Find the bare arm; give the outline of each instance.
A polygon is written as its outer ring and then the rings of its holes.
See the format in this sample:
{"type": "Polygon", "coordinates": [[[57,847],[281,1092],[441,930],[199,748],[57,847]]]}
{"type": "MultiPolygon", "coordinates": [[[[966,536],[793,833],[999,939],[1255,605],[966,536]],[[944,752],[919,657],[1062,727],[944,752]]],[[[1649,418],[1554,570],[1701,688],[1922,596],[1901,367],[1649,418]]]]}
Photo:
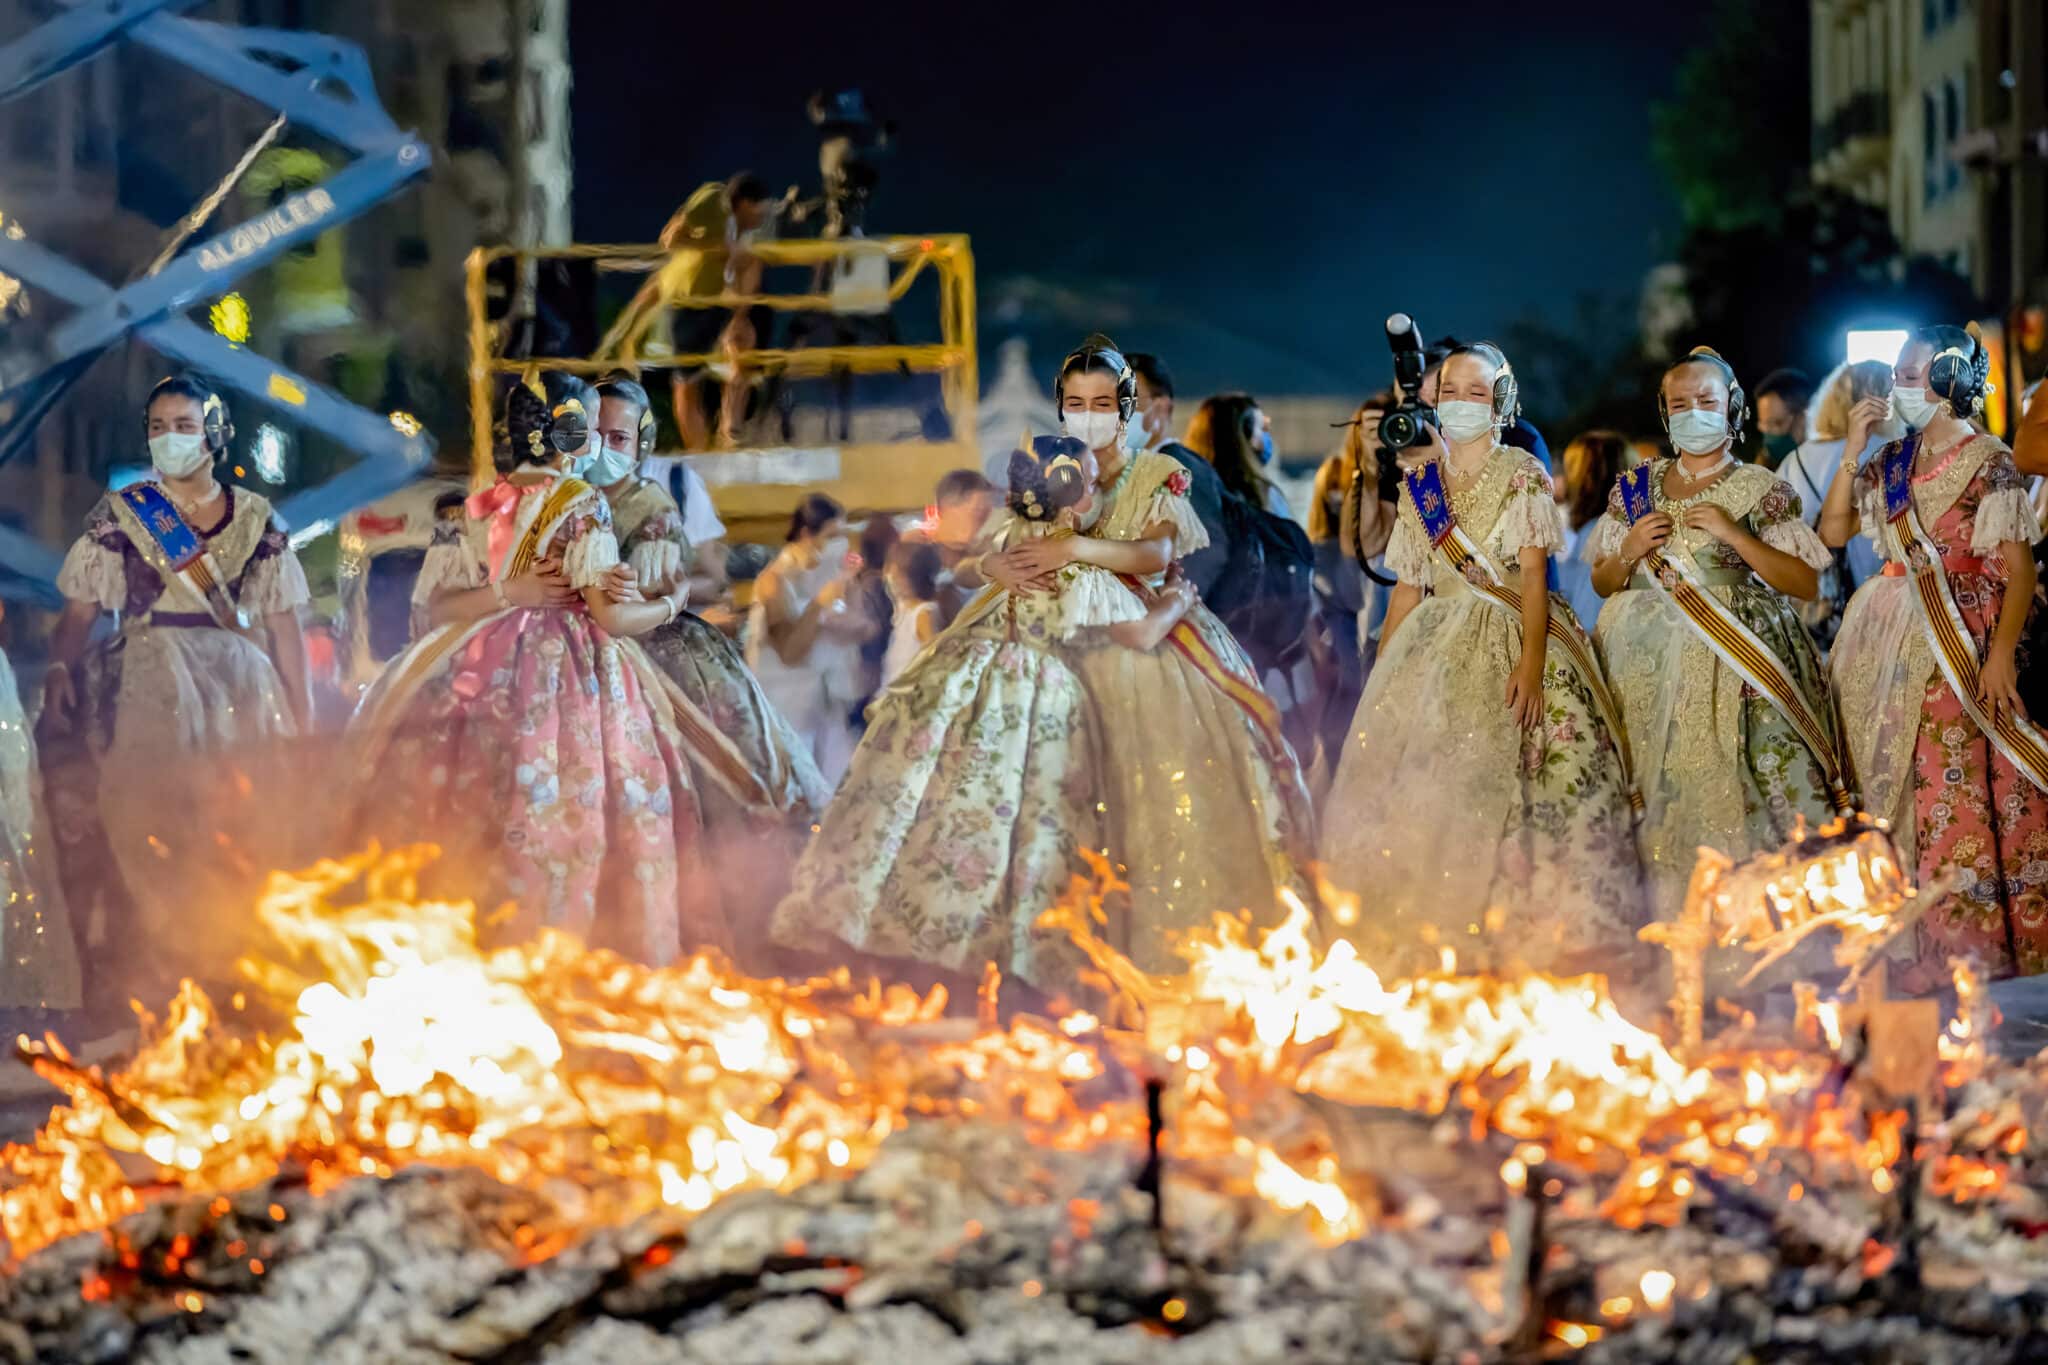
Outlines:
{"type": "Polygon", "coordinates": [[[672,621],[684,602],[685,594],[681,589],[653,600],[633,601],[615,601],[602,583],[581,590],[582,599],[594,622],[608,634],[619,637],[631,637],[643,635],[672,621]]]}
{"type": "Polygon", "coordinates": [[[1860,520],[1854,500],[1855,471],[1844,452],[1845,456],[1826,492],[1816,529],[1822,541],[1831,548],[1839,549],[1849,544],[1860,529],[1860,520]]]}
{"type": "Polygon", "coordinates": [[[469,622],[510,607],[567,606],[579,596],[563,574],[558,559],[543,559],[536,562],[524,572],[499,584],[487,584],[476,588],[447,590],[434,594],[428,603],[427,616],[432,627],[469,622]]]}
{"type": "Polygon", "coordinates": [[[2003,542],[1998,548],[2008,573],[1999,616],[1979,676],[1978,699],[1995,713],[2026,715],[2024,703],[2019,694],[2016,649],[2031,606],[2037,575],[2030,547],[2018,542],[2003,542]]]}
{"type": "Polygon", "coordinates": [[[302,732],[310,730],[313,718],[308,659],[301,622],[295,611],[287,610],[266,614],[263,619],[270,646],[270,656],[284,684],[287,700],[298,726],[302,732]]]}
{"type": "Polygon", "coordinates": [[[101,612],[98,603],[89,600],[67,599],[51,638],[51,664],[45,678],[44,709],[52,718],[61,718],[75,706],[76,696],[71,673],[101,612]]]}
{"type": "Polygon", "coordinates": [[[1591,577],[1594,588],[1603,598],[1610,597],[1625,589],[1638,563],[1652,551],[1666,544],[1674,528],[1669,516],[1659,511],[1645,516],[1631,525],[1623,540],[1619,555],[1597,558],[1591,577]]]}
{"type": "Polygon", "coordinates": [[[1391,642],[1395,632],[1408,614],[1421,602],[1423,595],[1422,589],[1418,586],[1403,582],[1397,584],[1390,595],[1388,612],[1380,633],[1379,648],[1383,653],[1391,642]]]}
{"type": "Polygon", "coordinates": [[[1518,552],[1521,592],[1522,651],[1516,668],[1510,678],[1506,696],[1507,705],[1524,728],[1532,726],[1541,718],[1543,709],[1542,680],[1547,650],[1549,598],[1544,584],[1548,555],[1541,547],[1525,546],[1518,552]]]}
{"type": "Polygon", "coordinates": [[[1116,623],[1108,628],[1108,635],[1119,645],[1141,651],[1149,651],[1157,647],[1183,618],[1194,599],[1193,591],[1182,585],[1173,585],[1161,592],[1154,600],[1143,618],[1116,623]]]}

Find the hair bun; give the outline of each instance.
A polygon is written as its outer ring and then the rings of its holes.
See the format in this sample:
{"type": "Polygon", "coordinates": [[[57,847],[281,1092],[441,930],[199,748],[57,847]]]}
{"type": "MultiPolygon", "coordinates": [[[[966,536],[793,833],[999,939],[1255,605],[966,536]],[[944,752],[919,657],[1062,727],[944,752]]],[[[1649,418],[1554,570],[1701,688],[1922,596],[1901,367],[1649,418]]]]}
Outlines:
{"type": "Polygon", "coordinates": [[[1017,515],[1031,521],[1050,521],[1062,510],[1079,504],[1087,495],[1088,483],[1081,462],[1089,454],[1084,443],[1074,437],[1040,436],[1012,452],[1009,463],[1009,506],[1017,515]]]}
{"type": "Polygon", "coordinates": [[[1688,353],[1688,358],[1709,358],[1726,364],[1725,358],[1714,348],[1704,345],[1693,347],[1688,353]]]}

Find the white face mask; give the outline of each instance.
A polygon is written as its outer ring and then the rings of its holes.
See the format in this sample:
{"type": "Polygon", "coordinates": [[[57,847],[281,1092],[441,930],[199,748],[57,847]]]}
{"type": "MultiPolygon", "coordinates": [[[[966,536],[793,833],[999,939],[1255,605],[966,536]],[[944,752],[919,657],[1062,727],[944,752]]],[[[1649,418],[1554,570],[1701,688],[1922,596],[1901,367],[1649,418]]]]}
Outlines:
{"type": "Polygon", "coordinates": [[[1924,387],[1907,388],[1895,385],[1892,394],[1894,408],[1898,415],[1907,425],[1916,430],[1923,428],[1938,414],[1940,405],[1928,397],[1924,387]]]}
{"type": "Polygon", "coordinates": [[[1126,450],[1134,452],[1142,451],[1148,447],[1151,436],[1148,420],[1141,411],[1133,416],[1130,422],[1126,425],[1123,444],[1126,450]]]}
{"type": "Polygon", "coordinates": [[[1494,416],[1491,404],[1464,400],[1451,400],[1439,404],[1437,408],[1443,433],[1450,441],[1461,444],[1476,441],[1494,429],[1494,416]]]}
{"type": "Polygon", "coordinates": [[[607,444],[591,462],[585,478],[594,485],[601,488],[610,486],[631,475],[636,463],[634,452],[629,449],[617,448],[607,444]]]}
{"type": "Polygon", "coordinates": [[[173,431],[163,433],[151,438],[148,443],[152,461],[156,469],[167,477],[176,478],[187,477],[210,462],[210,455],[205,446],[205,437],[199,433],[182,433],[173,431]]]}
{"type": "Polygon", "coordinates": [[[1707,455],[1719,450],[1728,442],[1728,423],[1726,414],[1720,411],[1696,408],[1670,414],[1669,433],[1673,445],[1681,452],[1693,455],[1707,455]]]}
{"type": "Polygon", "coordinates": [[[1062,426],[1066,434],[1082,440],[1090,450],[1099,451],[1111,448],[1117,439],[1120,416],[1114,412],[1096,412],[1068,411],[1062,415],[1062,426]]]}

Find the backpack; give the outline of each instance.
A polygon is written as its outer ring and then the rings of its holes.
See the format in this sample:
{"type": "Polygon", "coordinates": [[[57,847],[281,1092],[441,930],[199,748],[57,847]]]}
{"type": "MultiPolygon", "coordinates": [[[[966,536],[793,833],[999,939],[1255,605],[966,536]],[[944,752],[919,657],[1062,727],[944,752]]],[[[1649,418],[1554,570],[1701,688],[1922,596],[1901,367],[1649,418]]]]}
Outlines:
{"type": "Polygon", "coordinates": [[[1305,529],[1295,521],[1258,507],[1226,488],[1220,505],[1228,546],[1227,561],[1206,602],[1262,668],[1280,664],[1302,645],[1314,607],[1314,551],[1305,529]]]}

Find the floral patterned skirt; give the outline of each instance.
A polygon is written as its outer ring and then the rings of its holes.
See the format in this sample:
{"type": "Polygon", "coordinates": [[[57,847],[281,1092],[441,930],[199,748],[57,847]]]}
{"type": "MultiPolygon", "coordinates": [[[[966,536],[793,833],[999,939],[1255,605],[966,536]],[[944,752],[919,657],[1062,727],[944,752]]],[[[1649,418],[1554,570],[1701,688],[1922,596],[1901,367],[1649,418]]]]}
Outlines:
{"type": "MultiPolygon", "coordinates": [[[[1326,809],[1322,849],[1327,874],[1339,890],[1360,897],[1358,938],[1367,949],[1414,944],[1424,931],[1457,950],[1462,964],[1559,970],[1592,964],[1613,970],[1631,951],[1644,904],[1627,793],[1617,750],[1584,680],[1559,650],[1548,653],[1544,675],[1544,714],[1535,730],[1521,730],[1506,707],[1509,680],[1522,655],[1520,619],[1468,593],[1426,598],[1405,620],[1371,672],[1326,809]]],[[[1551,611],[1569,616],[1569,607],[1553,594],[1551,611]]]]}
{"type": "Polygon", "coordinates": [[[674,622],[638,639],[647,656],[701,709],[719,731],[729,738],[780,806],[805,827],[828,805],[832,794],[809,749],[766,695],[735,643],[711,623],[685,612],[674,622]]]}
{"type": "Polygon", "coordinates": [[[1042,989],[1068,987],[1075,962],[1064,946],[1035,929],[1033,922],[1085,868],[1079,850],[1102,847],[1096,803],[1099,744],[1080,683],[1059,653],[988,628],[954,628],[921,663],[878,699],[835,799],[796,869],[793,888],[774,913],[773,939],[792,949],[816,949],[824,942],[971,974],[988,960],[1042,989]]]}
{"type": "MultiPolygon", "coordinates": [[[[2048,798],[1991,746],[1938,670],[1922,694],[1913,756],[1918,876],[1922,884],[1953,871],[1965,874],[1965,885],[1942,900],[1920,923],[1919,987],[1932,988],[1946,981],[1950,956],[1969,957],[1991,976],[2033,975],[2048,971],[2048,798]]],[[[1997,619],[2003,599],[2001,588],[1981,575],[1951,573],[1951,587],[1968,628],[1980,646],[1997,619]]],[[[2019,660],[2021,675],[2042,664],[2023,647],[2019,660]]]]}
{"type": "Polygon", "coordinates": [[[638,645],[606,635],[579,610],[514,609],[451,636],[436,631],[396,657],[360,706],[353,731],[363,757],[376,765],[356,803],[355,834],[389,843],[438,842],[444,855],[431,873],[438,891],[477,900],[497,941],[518,941],[549,925],[646,962],[665,963],[687,949],[731,946],[714,879],[706,866],[697,793],[682,742],[667,714],[643,686],[632,655],[638,645]]]}
{"type": "MultiPolygon", "coordinates": [[[[1655,588],[1630,588],[1609,599],[1599,618],[1597,638],[1627,730],[1637,779],[1648,808],[1638,828],[1639,847],[1650,890],[1650,909],[1659,921],[1677,918],[1702,845],[1739,859],[1786,842],[1799,816],[1816,825],[1833,816],[1822,774],[1788,720],[1720,661],[1670,600],[1655,588]]],[[[1754,582],[1711,588],[1790,671],[1813,710],[1827,723],[1833,712],[1825,677],[1810,636],[1786,598],[1754,582]]]]}

